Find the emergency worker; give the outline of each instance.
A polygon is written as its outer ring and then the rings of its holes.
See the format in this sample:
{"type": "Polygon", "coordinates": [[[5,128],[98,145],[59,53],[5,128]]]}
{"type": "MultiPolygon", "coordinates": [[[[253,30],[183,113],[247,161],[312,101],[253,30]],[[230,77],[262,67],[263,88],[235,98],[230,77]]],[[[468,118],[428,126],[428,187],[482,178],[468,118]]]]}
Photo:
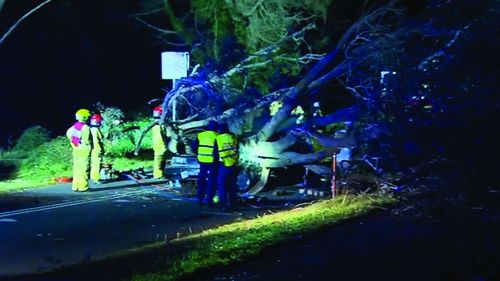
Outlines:
{"type": "Polygon", "coordinates": [[[197,194],[199,205],[202,206],[204,202],[202,201],[206,198],[207,205],[212,208],[214,204],[213,201],[215,193],[216,178],[217,172],[217,160],[218,160],[216,139],[217,137],[217,129],[218,125],[216,121],[211,120],[204,131],[198,133],[197,138],[193,141],[192,150],[196,152],[198,161],[200,165],[200,169],[198,179],[197,194]]]}
{"type": "Polygon", "coordinates": [[[217,182],[220,206],[224,212],[231,210],[235,207],[237,189],[236,185],[237,171],[237,165],[239,157],[238,148],[238,143],[235,135],[230,132],[227,123],[220,124],[219,133],[216,140],[217,146],[217,150],[219,157],[219,164],[217,182]]]}
{"type": "MultiPolygon", "coordinates": [[[[305,122],[305,112],[302,107],[299,105],[293,109],[290,113],[290,115],[294,116],[298,119],[295,120],[296,124],[301,124],[305,122]]],[[[270,116],[273,116],[277,114],[279,110],[283,107],[283,101],[277,100],[279,101],[273,101],[269,106],[269,112],[270,116]]]]}
{"type": "Polygon", "coordinates": [[[165,125],[158,122],[161,117],[163,112],[162,106],[156,106],[153,110],[153,117],[157,123],[152,127],[152,144],[154,153],[153,172],[153,179],[159,179],[164,177],[164,171],[166,159],[167,145],[168,145],[165,125]]]}
{"type": "Polygon", "coordinates": [[[88,109],[80,109],[76,112],[75,117],[77,122],[67,130],[66,135],[70,141],[72,149],[73,161],[73,173],[72,190],[81,192],[89,190],[89,185],[88,181],[89,175],[89,159],[92,146],[92,142],[90,128],[87,123],[91,114],[88,109]]]}
{"type": "Polygon", "coordinates": [[[90,177],[93,182],[100,185],[100,172],[102,164],[104,151],[103,139],[103,135],[100,128],[103,120],[102,115],[98,113],[96,113],[91,116],[90,121],[90,130],[92,138],[92,145],[90,165],[90,177]]]}

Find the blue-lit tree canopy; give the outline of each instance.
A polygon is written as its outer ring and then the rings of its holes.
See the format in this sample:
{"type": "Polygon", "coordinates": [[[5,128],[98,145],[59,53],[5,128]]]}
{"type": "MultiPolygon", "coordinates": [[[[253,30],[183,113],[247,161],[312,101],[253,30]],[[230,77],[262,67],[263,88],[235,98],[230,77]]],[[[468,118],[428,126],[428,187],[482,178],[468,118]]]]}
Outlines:
{"type": "Polygon", "coordinates": [[[392,169],[402,168],[404,164],[421,158],[451,155],[464,145],[477,148],[463,139],[480,121],[485,129],[496,122],[491,119],[481,121],[484,115],[498,110],[498,98],[493,96],[495,74],[482,69],[494,66],[484,61],[476,42],[482,40],[484,50],[497,57],[492,50],[497,44],[498,1],[480,1],[473,5],[467,1],[428,1],[418,4],[401,1],[388,1],[382,4],[377,1],[295,1],[283,0],[261,1],[190,1],[189,5],[166,1],[149,1],[141,1],[145,10],[135,16],[138,21],[157,32],[158,38],[170,50],[190,52],[195,63],[189,76],[178,81],[173,88],[165,89],[163,121],[172,127],[177,141],[187,144],[190,134],[201,128],[211,119],[229,123],[231,130],[239,136],[242,165],[256,169],[320,163],[342,147],[351,147],[355,153],[379,154],[391,159],[392,169]],[[344,128],[348,132],[341,136],[334,134],[344,128]],[[459,141],[448,139],[455,132],[459,141]],[[294,111],[299,105],[304,113],[294,111]],[[277,104],[275,113],[269,108],[277,104]],[[176,119],[171,118],[174,107],[176,119]]]}

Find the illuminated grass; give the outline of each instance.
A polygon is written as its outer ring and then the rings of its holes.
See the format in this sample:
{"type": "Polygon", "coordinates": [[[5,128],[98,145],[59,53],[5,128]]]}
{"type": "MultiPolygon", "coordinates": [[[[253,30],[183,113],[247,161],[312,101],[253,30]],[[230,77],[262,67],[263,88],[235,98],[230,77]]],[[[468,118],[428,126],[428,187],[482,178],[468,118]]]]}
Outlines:
{"type": "Polygon", "coordinates": [[[177,280],[199,270],[217,266],[221,266],[259,254],[265,248],[287,240],[299,234],[305,234],[348,218],[359,216],[381,206],[393,203],[395,199],[388,197],[372,197],[366,196],[358,197],[344,196],[334,200],[324,200],[306,207],[296,209],[263,216],[258,218],[226,225],[197,234],[174,240],[170,243],[172,247],[180,247],[188,250],[176,255],[174,250],[168,257],[163,269],[157,272],[132,276],[132,281],[162,281],[177,280]]]}
{"type": "Polygon", "coordinates": [[[30,150],[24,149],[20,151],[14,150],[6,154],[5,158],[15,158],[16,171],[10,179],[0,182],[0,192],[6,192],[13,191],[36,186],[45,186],[51,184],[55,178],[71,176],[71,149],[65,137],[58,137],[33,148],[30,150]]]}
{"type": "Polygon", "coordinates": [[[109,162],[113,164],[113,169],[120,170],[126,170],[142,168],[152,169],[153,163],[152,159],[137,159],[122,157],[118,157],[113,159],[109,159],[109,162]]]}
{"type": "MultiPolygon", "coordinates": [[[[25,160],[21,160],[19,166],[18,171],[15,178],[2,181],[0,181],[0,193],[18,191],[29,188],[46,186],[57,183],[56,179],[60,177],[71,177],[72,175],[71,156],[66,153],[57,154],[52,152],[48,153],[46,151],[38,154],[40,158],[31,157],[25,160]]],[[[108,163],[113,163],[113,168],[117,170],[128,170],[141,168],[152,169],[152,160],[146,159],[135,159],[123,157],[117,158],[107,158],[108,163]]]]}
{"type": "MultiPolygon", "coordinates": [[[[57,183],[57,178],[64,177],[72,177],[72,154],[70,145],[66,137],[62,136],[52,139],[46,138],[43,128],[36,127],[33,129],[27,129],[18,143],[12,150],[6,151],[0,151],[0,172],[5,171],[0,179],[0,193],[18,191],[29,188],[36,187],[41,187],[57,183]]],[[[128,170],[140,168],[152,168],[152,157],[146,156],[134,157],[126,157],[125,154],[131,154],[133,150],[133,146],[130,151],[123,152],[123,155],[114,154],[110,156],[105,156],[104,163],[112,163],[115,170],[128,170]]],[[[123,138],[124,144],[131,141],[127,138],[123,138]]],[[[116,145],[121,147],[121,141],[118,140],[116,145]]]]}

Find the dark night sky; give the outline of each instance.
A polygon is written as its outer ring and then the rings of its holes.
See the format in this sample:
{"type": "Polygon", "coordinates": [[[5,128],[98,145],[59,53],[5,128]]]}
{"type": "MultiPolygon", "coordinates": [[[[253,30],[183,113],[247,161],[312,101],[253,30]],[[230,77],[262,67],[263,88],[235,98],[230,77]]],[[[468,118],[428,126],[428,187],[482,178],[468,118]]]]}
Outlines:
{"type": "MultiPolygon", "coordinates": [[[[127,110],[145,106],[148,100],[162,96],[160,88],[167,83],[161,80],[160,71],[160,54],[163,50],[146,28],[128,16],[138,11],[136,1],[63,0],[50,3],[29,17],[19,25],[0,47],[0,144],[5,144],[8,135],[12,134],[16,136],[26,128],[33,125],[40,125],[50,130],[57,135],[64,133],[74,120],[74,113],[78,108],[87,107],[97,101],[127,110]]],[[[42,1],[22,0],[24,1],[7,1],[0,14],[0,33],[2,34],[21,16],[42,1]]]]}

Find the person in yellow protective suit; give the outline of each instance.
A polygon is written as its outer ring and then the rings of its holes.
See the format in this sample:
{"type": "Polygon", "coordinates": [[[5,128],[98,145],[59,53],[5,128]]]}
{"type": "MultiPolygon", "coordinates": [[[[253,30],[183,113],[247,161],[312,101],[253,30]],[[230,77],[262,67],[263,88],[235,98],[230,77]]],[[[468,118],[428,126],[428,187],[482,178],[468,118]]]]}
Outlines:
{"type": "Polygon", "coordinates": [[[156,124],[152,128],[152,144],[154,153],[153,172],[153,179],[159,179],[164,177],[164,170],[166,158],[167,146],[168,145],[165,125],[161,124],[158,122],[163,112],[162,106],[156,106],[153,111],[153,117],[156,121],[156,124]]]}
{"type": "Polygon", "coordinates": [[[91,116],[90,121],[90,130],[92,138],[92,145],[90,165],[90,177],[93,182],[97,184],[101,184],[100,177],[100,172],[103,159],[104,150],[103,139],[103,135],[100,129],[103,118],[102,118],[101,114],[96,113],[91,116]]]}
{"type": "Polygon", "coordinates": [[[230,211],[236,206],[237,186],[237,164],[239,159],[238,146],[238,142],[236,136],[230,132],[227,123],[222,123],[219,127],[219,133],[216,139],[218,155],[219,155],[220,162],[218,170],[217,183],[219,198],[219,204],[223,211],[230,211]]]}
{"type": "Polygon", "coordinates": [[[89,125],[87,123],[91,114],[88,109],[79,109],[75,115],[77,122],[67,130],[66,135],[70,141],[73,152],[73,174],[72,191],[87,191],[89,188],[88,180],[89,176],[89,158],[92,146],[91,134],[89,125]]]}

